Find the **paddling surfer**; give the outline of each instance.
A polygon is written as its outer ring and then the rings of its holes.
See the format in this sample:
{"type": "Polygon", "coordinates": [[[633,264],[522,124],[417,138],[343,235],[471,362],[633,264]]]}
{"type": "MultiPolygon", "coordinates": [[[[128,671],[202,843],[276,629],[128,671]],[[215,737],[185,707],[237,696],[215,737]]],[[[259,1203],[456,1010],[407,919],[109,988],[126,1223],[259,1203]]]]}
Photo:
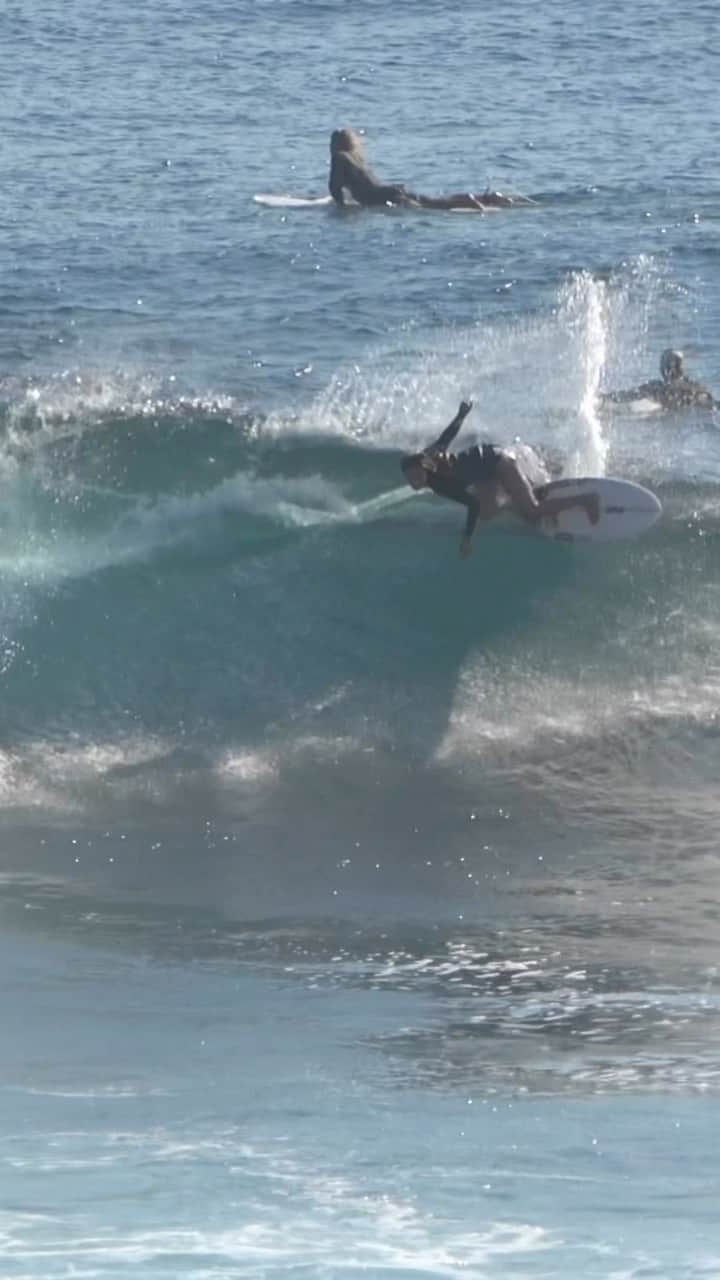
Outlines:
{"type": "Polygon", "coordinates": [[[366,207],[396,206],[445,210],[463,209],[481,212],[487,207],[503,207],[532,202],[526,200],[488,191],[480,194],[462,192],[436,197],[419,194],[408,190],[402,183],[385,184],[377,180],[368,168],[361,137],[355,130],[343,128],[333,131],[330,141],[331,166],[329,180],[329,192],[338,206],[345,206],[345,190],[349,193],[356,204],[366,207]]]}
{"type": "Polygon", "coordinates": [[[687,377],[684,367],[684,357],[681,351],[667,349],[661,354],[660,365],[661,378],[649,381],[633,389],[605,393],[600,397],[604,403],[624,403],[641,400],[651,400],[656,402],[661,409],[672,410],[686,408],[704,408],[711,409],[720,407],[720,402],[715,401],[709,389],[699,382],[687,377]]]}

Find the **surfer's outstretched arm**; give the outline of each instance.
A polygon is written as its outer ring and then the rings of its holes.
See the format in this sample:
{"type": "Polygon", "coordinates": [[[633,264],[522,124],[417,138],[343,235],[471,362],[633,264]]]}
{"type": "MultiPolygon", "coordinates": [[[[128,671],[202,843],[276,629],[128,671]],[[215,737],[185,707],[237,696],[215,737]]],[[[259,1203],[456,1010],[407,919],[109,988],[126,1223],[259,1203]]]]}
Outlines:
{"type": "Polygon", "coordinates": [[[603,403],[614,403],[621,404],[643,399],[657,399],[663,394],[664,384],[655,381],[643,384],[634,388],[606,392],[601,394],[600,398],[603,403]]]}
{"type": "Polygon", "coordinates": [[[444,452],[458,433],[463,422],[472,409],[473,401],[462,401],[455,416],[434,443],[424,450],[424,454],[432,454],[438,452],[444,452]]]}

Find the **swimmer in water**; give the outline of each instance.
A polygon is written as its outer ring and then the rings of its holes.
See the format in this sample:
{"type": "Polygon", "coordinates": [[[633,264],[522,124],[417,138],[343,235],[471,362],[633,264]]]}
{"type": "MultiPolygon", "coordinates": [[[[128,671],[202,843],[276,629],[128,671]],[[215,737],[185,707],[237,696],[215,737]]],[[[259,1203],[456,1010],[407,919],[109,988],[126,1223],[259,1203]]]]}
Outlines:
{"type": "Polygon", "coordinates": [[[534,488],[512,451],[486,443],[455,455],[446,451],[472,408],[472,401],[462,401],[456,415],[435,442],[419,453],[404,456],[401,460],[401,468],[409,484],[416,490],[428,488],[438,495],[460,503],[468,509],[459,554],[464,559],[471,554],[473,533],[478,520],[490,520],[508,507],[530,523],[552,516],[572,507],[583,507],[591,524],[596,524],[599,518],[599,500],[597,494],[546,498],[543,485],[534,488]]]}
{"type": "Polygon", "coordinates": [[[638,400],[654,400],[660,408],[671,410],[691,407],[712,409],[720,406],[711,393],[704,385],[687,377],[684,368],[684,358],[682,352],[666,348],[661,355],[660,366],[661,380],[653,380],[629,390],[604,393],[601,398],[604,403],[625,403],[638,400]]]}
{"type": "Polygon", "coordinates": [[[532,202],[519,198],[514,198],[498,192],[487,192],[480,194],[462,192],[440,197],[426,196],[410,191],[401,183],[388,184],[379,182],[370,172],[365,157],[363,143],[358,133],[350,129],[338,129],[332,133],[330,141],[331,164],[329,182],[330,193],[338,206],[345,206],[345,191],[349,192],[354,202],[362,207],[381,207],[391,205],[413,208],[425,208],[445,210],[466,209],[482,212],[485,207],[501,207],[532,202]]]}

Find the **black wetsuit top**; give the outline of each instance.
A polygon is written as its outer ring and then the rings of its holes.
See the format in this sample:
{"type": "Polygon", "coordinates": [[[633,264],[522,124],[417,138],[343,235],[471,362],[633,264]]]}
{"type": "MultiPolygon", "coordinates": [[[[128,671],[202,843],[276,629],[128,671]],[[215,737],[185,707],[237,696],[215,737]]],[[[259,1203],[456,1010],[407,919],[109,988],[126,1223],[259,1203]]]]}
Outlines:
{"type": "Polygon", "coordinates": [[[478,519],[479,505],[475,496],[470,490],[471,485],[494,482],[501,453],[493,444],[484,443],[481,447],[475,446],[456,455],[446,453],[446,448],[458,433],[463,421],[455,419],[432,445],[423,452],[432,458],[436,469],[427,471],[428,485],[434,493],[460,503],[467,508],[467,514],[464,533],[466,537],[471,537],[478,519]]]}
{"type": "Polygon", "coordinates": [[[405,204],[413,200],[412,194],[399,184],[383,184],[377,181],[369,171],[348,152],[337,152],[332,156],[328,190],[338,205],[344,205],[343,188],[347,189],[357,203],[363,206],[380,206],[390,204],[405,204]]]}

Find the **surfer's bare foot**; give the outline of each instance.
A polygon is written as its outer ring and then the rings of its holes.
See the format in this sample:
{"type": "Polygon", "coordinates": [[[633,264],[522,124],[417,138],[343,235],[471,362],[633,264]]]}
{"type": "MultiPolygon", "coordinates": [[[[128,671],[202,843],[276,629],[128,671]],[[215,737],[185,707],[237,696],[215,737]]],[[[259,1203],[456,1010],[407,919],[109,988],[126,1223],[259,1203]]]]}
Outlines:
{"type": "Polygon", "coordinates": [[[596,525],[600,517],[600,502],[598,494],[589,494],[583,498],[583,504],[589,521],[591,525],[596,525]]]}

